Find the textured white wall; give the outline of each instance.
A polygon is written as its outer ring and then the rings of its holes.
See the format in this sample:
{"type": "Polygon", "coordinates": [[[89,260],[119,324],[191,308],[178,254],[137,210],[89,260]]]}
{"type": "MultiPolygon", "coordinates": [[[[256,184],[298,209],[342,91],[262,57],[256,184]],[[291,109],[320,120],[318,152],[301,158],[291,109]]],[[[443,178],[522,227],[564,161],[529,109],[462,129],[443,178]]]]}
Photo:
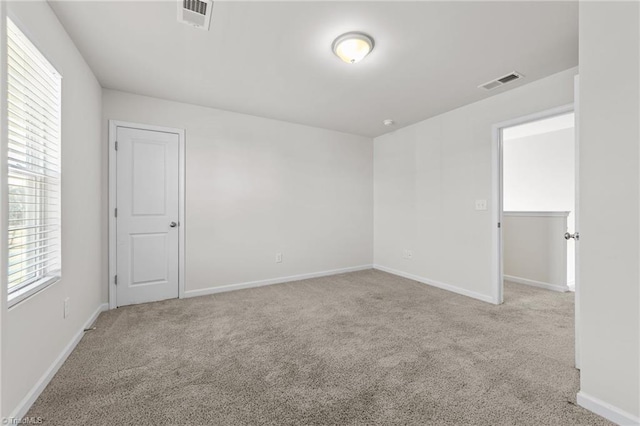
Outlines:
{"type": "Polygon", "coordinates": [[[579,133],[580,155],[580,287],[579,291],[582,326],[581,394],[597,399],[633,416],[640,422],[640,254],[640,41],[640,5],[636,2],[581,2],[579,35],[580,57],[579,133]]]}
{"type": "Polygon", "coordinates": [[[62,95],[62,280],[2,313],[2,416],[9,416],[61,353],[101,304],[101,289],[106,286],[106,277],[101,268],[104,252],[101,236],[101,227],[107,220],[101,208],[102,187],[101,164],[101,89],[96,79],[46,2],[42,1],[6,3],[7,12],[53,64],[63,76],[62,95]],[[70,297],[70,316],[63,320],[63,300],[70,297]]]}
{"type": "Polygon", "coordinates": [[[573,78],[577,70],[571,69],[457,109],[374,139],[374,263],[389,269],[450,285],[466,294],[486,299],[491,298],[496,284],[492,282],[492,253],[491,234],[494,227],[491,210],[475,211],[475,199],[486,199],[491,207],[492,182],[492,125],[501,122],[573,102],[573,78]],[[408,260],[401,257],[405,248],[413,251],[413,259],[408,260]]]}
{"type": "MultiPolygon", "coordinates": [[[[575,208],[575,132],[573,128],[560,130],[513,139],[505,138],[503,146],[503,202],[505,211],[570,211],[567,228],[573,233],[575,228],[573,212],[575,208]]],[[[566,248],[567,266],[565,273],[565,280],[570,283],[575,281],[575,264],[574,241],[563,241],[566,248]]],[[[547,254],[543,251],[539,253],[541,259],[547,254]]],[[[565,229],[557,236],[561,239],[565,229]]],[[[505,223],[505,233],[508,231],[505,223]]],[[[505,262],[505,269],[509,266],[505,262]]]]}
{"type": "Polygon", "coordinates": [[[186,292],[220,286],[372,264],[372,202],[372,142],[369,138],[284,122],[108,90],[103,90],[103,118],[105,145],[107,120],[112,119],[186,129],[186,292]],[[283,252],[283,263],[275,263],[276,252],[283,252]]]}

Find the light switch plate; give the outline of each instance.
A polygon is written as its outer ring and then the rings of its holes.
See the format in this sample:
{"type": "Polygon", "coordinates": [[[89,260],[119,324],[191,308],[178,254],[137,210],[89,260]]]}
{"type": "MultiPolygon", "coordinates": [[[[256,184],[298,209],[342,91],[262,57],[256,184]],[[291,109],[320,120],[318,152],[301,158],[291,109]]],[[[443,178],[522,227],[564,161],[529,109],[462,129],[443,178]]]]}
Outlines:
{"type": "Polygon", "coordinates": [[[476,200],[475,203],[475,208],[476,210],[480,210],[482,211],[487,210],[487,201],[486,199],[484,200],[476,200]]]}

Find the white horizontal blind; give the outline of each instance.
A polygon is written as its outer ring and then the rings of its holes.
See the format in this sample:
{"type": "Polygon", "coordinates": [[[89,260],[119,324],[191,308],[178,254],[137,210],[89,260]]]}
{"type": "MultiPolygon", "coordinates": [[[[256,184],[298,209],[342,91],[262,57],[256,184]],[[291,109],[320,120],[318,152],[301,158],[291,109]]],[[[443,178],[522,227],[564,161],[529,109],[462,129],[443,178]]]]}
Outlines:
{"type": "Polygon", "coordinates": [[[60,277],[61,261],[61,199],[60,195],[61,77],[47,60],[11,20],[7,19],[8,143],[8,222],[8,292],[10,296],[17,291],[26,291],[53,281],[60,277]]]}

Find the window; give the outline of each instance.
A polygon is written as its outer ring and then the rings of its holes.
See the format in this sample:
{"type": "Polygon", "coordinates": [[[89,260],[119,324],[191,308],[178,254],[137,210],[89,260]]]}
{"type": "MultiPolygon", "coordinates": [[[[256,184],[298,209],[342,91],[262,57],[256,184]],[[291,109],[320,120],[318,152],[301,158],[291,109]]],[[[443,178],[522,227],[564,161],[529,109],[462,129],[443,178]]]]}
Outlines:
{"type": "Polygon", "coordinates": [[[9,18],[7,24],[7,92],[8,143],[7,149],[8,175],[6,180],[8,199],[8,281],[9,306],[16,303],[59,279],[61,275],[61,199],[60,195],[61,77],[47,60],[9,18]]]}

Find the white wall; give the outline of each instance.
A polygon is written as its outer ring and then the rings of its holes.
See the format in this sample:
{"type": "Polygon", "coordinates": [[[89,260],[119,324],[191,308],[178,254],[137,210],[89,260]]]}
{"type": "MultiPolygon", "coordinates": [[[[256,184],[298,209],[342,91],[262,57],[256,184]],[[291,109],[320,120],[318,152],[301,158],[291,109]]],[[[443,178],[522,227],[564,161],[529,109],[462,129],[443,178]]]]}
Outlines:
{"type": "Polygon", "coordinates": [[[492,281],[492,218],[490,210],[475,211],[475,199],[486,199],[491,206],[492,182],[492,125],[510,119],[523,116],[573,102],[573,77],[578,70],[571,69],[432,118],[374,139],[374,263],[380,267],[440,284],[452,290],[485,300],[492,300],[495,285],[492,281]],[[403,249],[413,250],[413,260],[402,259],[403,249]]]}
{"type": "MultiPolygon", "coordinates": [[[[503,149],[503,203],[505,211],[569,211],[568,226],[569,231],[574,233],[575,183],[575,132],[573,128],[559,130],[517,138],[504,138],[503,149]]],[[[562,240],[567,252],[567,268],[564,280],[572,284],[575,280],[575,267],[574,242],[562,240]]],[[[565,229],[557,236],[561,239],[565,229]]],[[[504,232],[508,232],[506,222],[504,232]]],[[[542,251],[539,256],[545,256],[542,251]]],[[[505,250],[505,262],[507,254],[505,250]]],[[[505,269],[509,266],[505,263],[505,269]]]]}
{"type": "Polygon", "coordinates": [[[186,292],[223,286],[352,267],[372,265],[372,198],[372,139],[322,129],[108,90],[103,90],[104,147],[106,147],[106,124],[112,119],[186,129],[186,292]],[[275,263],[275,252],[283,252],[283,263],[275,263]]]}
{"type": "Polygon", "coordinates": [[[573,211],[575,203],[575,168],[574,129],[570,128],[516,139],[504,139],[503,150],[504,211],[573,211]]]}
{"type": "Polygon", "coordinates": [[[504,279],[510,281],[562,291],[568,291],[567,280],[567,244],[563,236],[567,229],[567,218],[568,212],[505,212],[503,216],[503,257],[504,279]]]}
{"type": "Polygon", "coordinates": [[[62,97],[62,280],[6,311],[6,290],[3,284],[2,311],[2,390],[1,413],[5,417],[14,414],[23,401],[65,348],[82,329],[85,323],[101,306],[101,289],[107,285],[101,266],[103,252],[101,230],[105,219],[101,207],[102,178],[101,173],[101,89],[96,79],[46,2],[10,2],[6,4],[7,12],[63,76],[62,97]],[[70,316],[63,320],[63,300],[70,297],[70,316]]]}
{"type": "Polygon", "coordinates": [[[581,344],[581,390],[578,401],[582,405],[609,415],[617,409],[621,412],[617,421],[640,421],[640,172],[640,81],[640,8],[638,2],[581,2],[579,15],[580,99],[578,112],[580,155],[580,272],[579,293],[582,323],[581,344]]]}

